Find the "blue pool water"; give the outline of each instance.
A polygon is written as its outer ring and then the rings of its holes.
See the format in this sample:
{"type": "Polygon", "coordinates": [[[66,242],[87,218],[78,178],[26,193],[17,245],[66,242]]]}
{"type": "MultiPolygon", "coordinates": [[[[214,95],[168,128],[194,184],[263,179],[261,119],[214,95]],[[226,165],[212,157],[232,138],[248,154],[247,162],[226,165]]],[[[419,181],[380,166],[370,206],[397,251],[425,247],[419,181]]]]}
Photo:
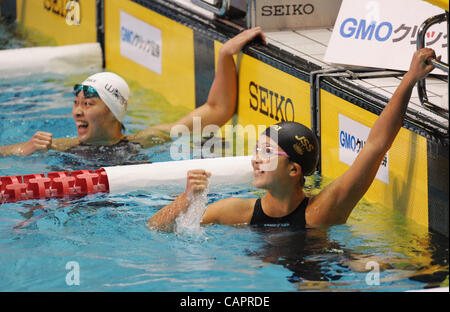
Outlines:
{"type": "MultiPolygon", "coordinates": [[[[146,228],[146,220],[176,197],[176,193],[169,190],[165,193],[134,192],[123,195],[97,194],[82,198],[39,200],[0,204],[0,291],[244,291],[339,291],[346,290],[377,291],[401,291],[433,287],[448,286],[448,239],[425,229],[392,210],[367,203],[363,200],[353,212],[347,224],[326,228],[295,232],[281,229],[258,230],[247,226],[235,227],[216,225],[202,227],[201,231],[181,234],[157,232],[146,228]],[[79,285],[71,278],[75,269],[74,263],[79,267],[79,285]],[[375,277],[376,269],[373,265],[379,268],[379,283],[375,277]]],[[[73,137],[77,133],[71,115],[72,100],[71,85],[84,76],[39,76],[0,80],[0,146],[26,141],[38,130],[49,131],[56,137],[73,137]]],[[[96,169],[123,161],[128,162],[163,161],[169,159],[169,143],[140,151],[133,159],[91,159],[66,153],[50,152],[41,153],[24,158],[16,157],[0,157],[0,176],[46,173],[61,170],[96,169]]],[[[141,105],[138,97],[131,102],[129,113],[124,122],[128,132],[135,131],[171,118],[169,109],[161,110],[160,98],[152,95],[151,91],[133,89],[134,94],[154,100],[147,105],[141,105]]],[[[229,196],[254,197],[257,191],[244,186],[238,186],[207,195],[209,203],[229,196]]],[[[317,175],[307,179],[308,192],[315,193],[327,182],[317,175]]]]}

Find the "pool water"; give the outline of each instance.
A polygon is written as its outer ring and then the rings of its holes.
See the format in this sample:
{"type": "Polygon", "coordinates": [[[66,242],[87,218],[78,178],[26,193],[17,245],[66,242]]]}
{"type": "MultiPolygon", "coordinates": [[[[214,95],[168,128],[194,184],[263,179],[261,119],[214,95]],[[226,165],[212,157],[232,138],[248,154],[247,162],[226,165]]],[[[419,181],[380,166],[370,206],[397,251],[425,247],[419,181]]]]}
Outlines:
{"type": "MultiPolygon", "coordinates": [[[[175,199],[179,190],[168,190],[158,195],[140,191],[121,195],[97,194],[81,198],[38,200],[0,204],[0,291],[259,291],[277,292],[284,291],[398,291],[448,286],[448,239],[412,222],[393,210],[361,201],[345,225],[302,231],[273,228],[262,230],[246,226],[236,227],[217,225],[204,226],[199,231],[167,233],[150,230],[146,227],[146,221],[163,206],[175,199]]],[[[0,146],[26,141],[38,130],[52,132],[55,137],[73,137],[77,132],[71,116],[72,102],[71,85],[85,77],[73,76],[38,75],[19,79],[0,79],[0,146]]],[[[94,169],[122,162],[133,163],[169,160],[170,143],[142,150],[131,158],[88,159],[67,153],[43,152],[25,158],[15,157],[0,158],[0,176],[45,173],[62,170],[94,169]]],[[[174,117],[172,108],[161,96],[132,83],[132,94],[139,95],[130,102],[130,112],[124,121],[128,133],[142,129],[150,125],[177,119],[185,113],[182,109],[174,117]]],[[[231,196],[247,198],[256,196],[259,191],[240,185],[220,190],[212,190],[208,196],[208,203],[231,196]]],[[[307,178],[307,191],[312,194],[319,192],[329,181],[317,175],[307,178]]]]}

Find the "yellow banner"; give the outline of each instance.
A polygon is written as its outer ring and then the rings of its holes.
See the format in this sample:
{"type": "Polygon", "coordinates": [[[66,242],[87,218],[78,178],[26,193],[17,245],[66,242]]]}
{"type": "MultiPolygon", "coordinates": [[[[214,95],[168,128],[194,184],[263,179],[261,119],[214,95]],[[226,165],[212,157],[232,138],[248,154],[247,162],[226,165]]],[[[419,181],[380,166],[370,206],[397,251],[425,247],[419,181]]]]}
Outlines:
{"type": "Polygon", "coordinates": [[[131,1],[125,0],[107,0],[105,4],[105,65],[107,69],[116,72],[129,80],[134,80],[144,87],[148,88],[161,95],[172,105],[186,107],[190,109],[195,108],[195,76],[193,30],[131,1]]]}
{"type": "MultiPolygon", "coordinates": [[[[425,138],[406,129],[402,128],[385,158],[375,179],[364,198],[373,203],[379,203],[383,206],[395,209],[420,224],[428,227],[428,197],[427,174],[427,142],[425,138]]],[[[333,180],[340,176],[348,169],[350,165],[347,157],[351,157],[351,153],[357,153],[365,142],[365,129],[370,130],[378,116],[352,104],[321,89],[321,141],[322,163],[322,175],[333,180]]]]}
{"type": "MultiPolygon", "coordinates": [[[[247,55],[241,55],[238,60],[239,66],[239,85],[238,108],[238,118],[237,123],[241,126],[248,129],[259,126],[256,131],[258,136],[265,127],[274,124],[284,121],[294,121],[299,122],[311,128],[310,91],[310,84],[304,81],[275,68],[247,55]]],[[[250,134],[248,139],[253,139],[250,134]]]]}
{"type": "Polygon", "coordinates": [[[96,42],[97,38],[96,13],[96,0],[79,0],[75,1],[65,0],[35,0],[31,1],[21,0],[17,0],[17,21],[21,24],[28,30],[27,34],[35,41],[42,45],[65,45],[96,42]]]}
{"type": "Polygon", "coordinates": [[[447,0],[423,0],[437,6],[447,11],[449,11],[449,1],[447,0]]]}

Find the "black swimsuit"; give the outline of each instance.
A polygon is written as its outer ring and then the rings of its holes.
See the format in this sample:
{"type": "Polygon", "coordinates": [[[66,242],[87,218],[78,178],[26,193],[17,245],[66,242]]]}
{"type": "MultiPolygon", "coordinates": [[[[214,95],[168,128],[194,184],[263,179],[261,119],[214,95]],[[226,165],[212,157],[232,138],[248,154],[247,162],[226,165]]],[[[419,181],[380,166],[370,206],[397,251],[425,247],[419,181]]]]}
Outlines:
{"type": "Polygon", "coordinates": [[[119,152],[129,154],[135,154],[139,152],[143,147],[138,143],[132,142],[126,139],[122,139],[117,143],[113,145],[94,145],[83,143],[81,143],[66,150],[67,153],[75,154],[81,156],[92,156],[93,153],[109,154],[115,152],[115,153],[119,152]]]}
{"type": "Polygon", "coordinates": [[[141,144],[130,141],[126,139],[123,139],[115,144],[110,146],[102,145],[93,145],[82,143],[72,147],[65,151],[66,155],[69,155],[68,160],[73,166],[78,167],[78,159],[72,156],[76,156],[81,158],[80,166],[89,166],[98,167],[122,165],[149,163],[151,162],[147,154],[140,153],[142,146],[141,144]]]}
{"type": "Polygon", "coordinates": [[[270,217],[265,214],[262,208],[261,201],[259,197],[255,203],[253,215],[249,225],[252,225],[270,227],[288,227],[305,228],[306,226],[305,211],[308,204],[309,199],[307,196],[292,213],[283,217],[277,218],[270,217]]]}

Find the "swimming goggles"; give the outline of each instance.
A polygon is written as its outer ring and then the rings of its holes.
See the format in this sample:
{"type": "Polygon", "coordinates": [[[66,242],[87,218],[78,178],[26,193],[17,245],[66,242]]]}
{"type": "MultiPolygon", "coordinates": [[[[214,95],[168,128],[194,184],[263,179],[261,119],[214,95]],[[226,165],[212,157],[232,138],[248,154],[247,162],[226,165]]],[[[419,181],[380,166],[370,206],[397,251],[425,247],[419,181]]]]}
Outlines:
{"type": "Polygon", "coordinates": [[[268,159],[276,155],[280,155],[289,158],[289,155],[286,153],[278,150],[278,149],[271,146],[265,146],[261,147],[255,146],[254,152],[254,156],[258,156],[262,159],[268,159]]]}
{"type": "Polygon", "coordinates": [[[85,98],[100,98],[100,97],[96,90],[92,86],[88,86],[80,84],[76,84],[74,87],[74,95],[77,96],[82,89],[83,93],[83,94],[85,98]]]}

